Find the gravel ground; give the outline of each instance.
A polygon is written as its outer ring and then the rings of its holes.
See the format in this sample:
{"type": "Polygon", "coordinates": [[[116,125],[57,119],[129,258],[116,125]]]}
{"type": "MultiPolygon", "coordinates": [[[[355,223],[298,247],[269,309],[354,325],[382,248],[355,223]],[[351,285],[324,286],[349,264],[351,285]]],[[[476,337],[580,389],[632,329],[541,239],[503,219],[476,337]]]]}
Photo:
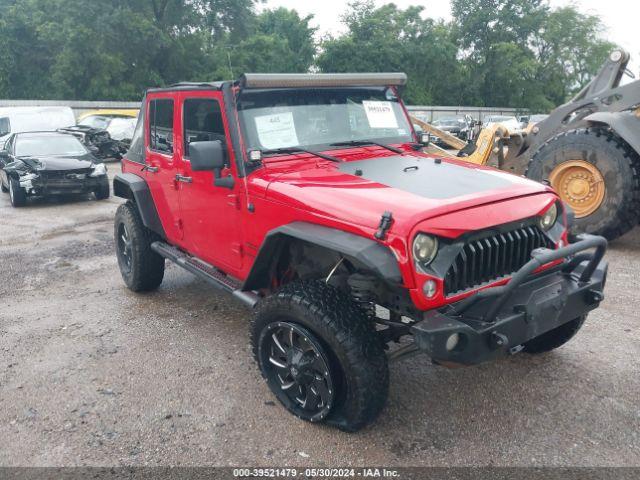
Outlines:
{"type": "Polygon", "coordinates": [[[640,466],[640,348],[639,343],[640,229],[612,244],[609,252],[610,272],[605,301],[574,340],[556,352],[536,357],[517,355],[491,364],[454,370],[433,366],[422,356],[392,364],[389,403],[377,423],[354,435],[297,420],[276,404],[254,365],[248,345],[246,308],[175,266],[168,266],[165,282],[157,292],[141,295],[130,293],[121,281],[113,251],[112,221],[119,199],[32,203],[24,209],[12,209],[5,193],[0,198],[0,466],[142,465],[345,466],[379,465],[398,466],[527,465],[580,466],[640,466]]]}

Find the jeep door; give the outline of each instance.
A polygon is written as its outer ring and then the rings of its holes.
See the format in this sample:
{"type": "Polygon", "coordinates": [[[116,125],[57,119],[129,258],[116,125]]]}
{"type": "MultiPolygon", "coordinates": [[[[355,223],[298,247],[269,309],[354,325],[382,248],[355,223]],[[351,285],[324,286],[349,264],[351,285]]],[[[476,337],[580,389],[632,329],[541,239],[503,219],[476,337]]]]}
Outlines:
{"type": "Polygon", "coordinates": [[[242,265],[240,218],[240,196],[238,192],[240,185],[236,175],[233,153],[224,112],[222,94],[218,91],[204,90],[180,93],[181,113],[180,145],[175,147],[181,152],[180,192],[181,214],[184,223],[185,239],[189,251],[201,259],[229,272],[239,269],[242,265]],[[221,140],[227,153],[227,167],[222,170],[222,176],[233,175],[237,180],[232,189],[214,185],[214,173],[210,171],[192,171],[189,159],[189,144],[193,142],[212,141],[221,140]]]}
{"type": "Polygon", "coordinates": [[[175,94],[161,93],[148,95],[146,116],[147,116],[145,137],[146,161],[144,175],[149,187],[161,221],[169,242],[182,246],[183,232],[183,223],[180,216],[179,191],[175,179],[180,154],[174,149],[175,139],[177,109],[177,103],[174,98],[175,94]]]}

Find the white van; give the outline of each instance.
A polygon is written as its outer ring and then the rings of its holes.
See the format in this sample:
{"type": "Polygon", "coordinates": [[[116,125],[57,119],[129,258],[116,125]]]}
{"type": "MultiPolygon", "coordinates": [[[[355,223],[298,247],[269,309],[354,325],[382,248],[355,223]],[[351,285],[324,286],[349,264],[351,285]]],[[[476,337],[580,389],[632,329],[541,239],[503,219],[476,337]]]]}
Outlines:
{"type": "Polygon", "coordinates": [[[48,107],[0,107],[0,150],[4,148],[4,144],[11,133],[17,133],[35,131],[54,131],[58,129],[75,125],[76,122],[74,113],[70,107],[58,106],[50,106],[48,107]]]}

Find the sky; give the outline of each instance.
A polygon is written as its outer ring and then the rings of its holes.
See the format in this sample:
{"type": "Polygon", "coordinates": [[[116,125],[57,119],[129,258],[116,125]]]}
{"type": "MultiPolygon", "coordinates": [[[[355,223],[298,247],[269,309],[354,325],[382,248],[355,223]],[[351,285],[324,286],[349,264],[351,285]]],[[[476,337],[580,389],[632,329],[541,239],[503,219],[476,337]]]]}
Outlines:
{"type": "MultiPolygon", "coordinates": [[[[640,42],[636,31],[640,14],[640,3],[636,0],[549,0],[552,7],[564,6],[572,4],[583,12],[600,16],[607,28],[604,37],[620,45],[631,53],[635,65],[640,64],[640,42]]],[[[341,16],[347,8],[348,1],[342,0],[267,0],[264,8],[275,8],[281,6],[296,10],[303,16],[314,14],[312,25],[319,28],[320,36],[327,33],[338,34],[344,30],[340,20],[341,16]]],[[[412,5],[422,5],[425,9],[425,15],[432,18],[450,19],[449,0],[375,0],[375,5],[381,5],[393,2],[401,8],[406,8],[412,5]]]]}

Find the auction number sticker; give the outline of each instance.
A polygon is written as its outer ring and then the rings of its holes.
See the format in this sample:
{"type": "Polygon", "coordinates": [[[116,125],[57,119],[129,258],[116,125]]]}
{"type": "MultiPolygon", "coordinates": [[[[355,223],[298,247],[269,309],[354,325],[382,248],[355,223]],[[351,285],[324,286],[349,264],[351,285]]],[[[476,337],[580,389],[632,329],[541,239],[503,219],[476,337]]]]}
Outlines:
{"type": "Polygon", "coordinates": [[[391,102],[385,101],[362,101],[366,115],[371,128],[398,129],[398,124],[391,102]]]}
{"type": "Polygon", "coordinates": [[[283,112],[274,114],[256,117],[255,120],[256,127],[260,142],[266,149],[272,149],[299,145],[292,112],[283,112]]]}

